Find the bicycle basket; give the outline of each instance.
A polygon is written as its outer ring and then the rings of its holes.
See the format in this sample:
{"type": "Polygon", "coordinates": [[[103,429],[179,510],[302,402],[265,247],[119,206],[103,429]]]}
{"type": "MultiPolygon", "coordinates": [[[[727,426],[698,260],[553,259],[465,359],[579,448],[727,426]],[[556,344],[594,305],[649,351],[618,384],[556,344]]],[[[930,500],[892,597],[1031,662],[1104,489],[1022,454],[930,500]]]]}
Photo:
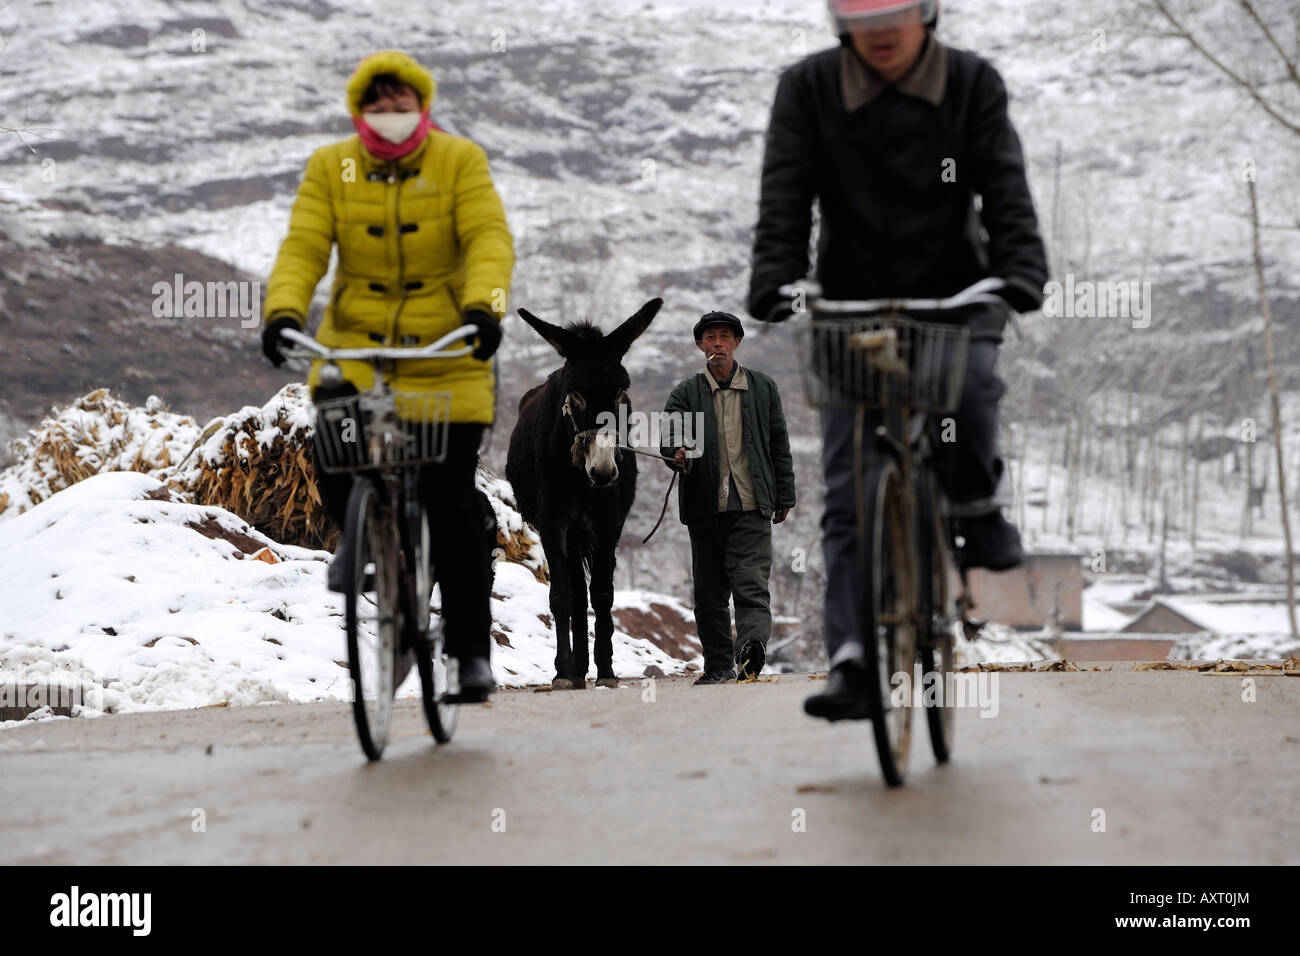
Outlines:
{"type": "Polygon", "coordinates": [[[389,392],[379,396],[368,393],[317,402],[314,447],[316,467],[328,473],[410,466],[440,462],[445,459],[452,396],[450,392],[419,393],[389,392]]]}
{"type": "Polygon", "coordinates": [[[955,325],[920,322],[894,313],[868,317],[814,318],[796,329],[796,339],[806,399],[813,408],[866,408],[875,410],[900,407],[927,413],[952,413],[959,403],[965,375],[969,337],[968,329],[955,325]]]}

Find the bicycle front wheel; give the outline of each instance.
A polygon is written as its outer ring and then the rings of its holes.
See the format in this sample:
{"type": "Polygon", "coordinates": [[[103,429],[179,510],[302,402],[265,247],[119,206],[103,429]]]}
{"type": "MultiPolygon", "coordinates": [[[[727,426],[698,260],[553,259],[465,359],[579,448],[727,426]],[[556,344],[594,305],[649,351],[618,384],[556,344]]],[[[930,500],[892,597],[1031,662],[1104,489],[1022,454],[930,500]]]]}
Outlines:
{"type": "Polygon", "coordinates": [[[954,571],[949,524],[936,477],[928,467],[918,471],[917,494],[918,508],[919,620],[922,632],[918,637],[921,668],[921,695],[926,714],[932,748],[937,762],[945,764],[951,757],[955,720],[955,709],[950,698],[953,682],[955,643],[953,629],[956,618],[956,603],[952,579],[954,571]]]}
{"type": "Polygon", "coordinates": [[[873,467],[862,484],[859,537],[864,575],[863,641],[876,747],[885,781],[892,787],[903,783],[910,754],[912,698],[912,682],[916,655],[915,602],[915,579],[911,551],[911,536],[900,473],[893,461],[884,461],[873,467]]]}
{"type": "Polygon", "coordinates": [[[353,711],[362,749],[371,761],[380,759],[390,732],[400,653],[400,546],[394,526],[374,481],[358,475],[350,493],[346,520],[344,553],[348,563],[345,596],[345,623],[349,669],[353,684],[353,711]]]}
{"type": "Polygon", "coordinates": [[[410,615],[418,632],[411,637],[418,649],[416,659],[421,683],[424,712],[433,737],[439,744],[449,742],[454,734],[459,712],[458,705],[445,702],[449,692],[448,658],[445,653],[443,628],[441,620],[430,623],[429,603],[432,587],[430,568],[431,541],[427,515],[421,507],[417,527],[412,531],[415,592],[416,606],[410,615]]]}

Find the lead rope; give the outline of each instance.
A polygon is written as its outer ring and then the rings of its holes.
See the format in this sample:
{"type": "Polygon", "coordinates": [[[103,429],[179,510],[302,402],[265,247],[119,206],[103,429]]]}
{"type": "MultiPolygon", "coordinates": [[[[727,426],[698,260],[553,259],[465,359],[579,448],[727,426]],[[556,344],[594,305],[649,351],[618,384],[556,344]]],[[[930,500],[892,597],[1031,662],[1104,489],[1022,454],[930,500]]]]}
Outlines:
{"type": "MultiPolygon", "coordinates": [[[[660,526],[665,516],[672,491],[679,474],[689,473],[693,459],[688,458],[684,470],[680,472],[674,468],[673,475],[664,497],[663,505],[658,519],[646,537],[642,539],[642,544],[646,544],[654,535],[660,526]]],[[[626,446],[620,446],[630,451],[667,461],[672,460],[661,455],[657,455],[633,448],[626,448],[626,446]]]]}
{"type": "Polygon", "coordinates": [[[646,544],[654,535],[660,526],[666,514],[670,496],[678,476],[678,472],[674,471],[673,475],[665,495],[662,509],[658,519],[646,537],[642,539],[642,545],[646,544]]]}

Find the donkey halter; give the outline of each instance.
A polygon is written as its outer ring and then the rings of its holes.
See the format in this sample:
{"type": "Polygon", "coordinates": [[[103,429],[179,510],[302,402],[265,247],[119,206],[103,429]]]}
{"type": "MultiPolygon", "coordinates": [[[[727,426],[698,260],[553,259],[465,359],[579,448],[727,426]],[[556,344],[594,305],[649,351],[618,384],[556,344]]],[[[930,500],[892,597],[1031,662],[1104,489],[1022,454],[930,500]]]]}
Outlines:
{"type": "MultiPolygon", "coordinates": [[[[609,434],[615,439],[615,460],[621,459],[621,447],[616,442],[616,434],[609,429],[598,427],[579,429],[569,400],[576,394],[571,392],[566,394],[561,407],[561,416],[567,419],[574,431],[574,435],[571,446],[571,460],[574,466],[580,469],[584,467],[583,458],[583,450],[590,442],[603,440],[598,437],[603,431],[609,434]]],[[[615,402],[616,407],[620,405],[626,394],[626,390],[621,390],[615,402]]],[[[585,406],[585,400],[578,398],[585,406]]]]}

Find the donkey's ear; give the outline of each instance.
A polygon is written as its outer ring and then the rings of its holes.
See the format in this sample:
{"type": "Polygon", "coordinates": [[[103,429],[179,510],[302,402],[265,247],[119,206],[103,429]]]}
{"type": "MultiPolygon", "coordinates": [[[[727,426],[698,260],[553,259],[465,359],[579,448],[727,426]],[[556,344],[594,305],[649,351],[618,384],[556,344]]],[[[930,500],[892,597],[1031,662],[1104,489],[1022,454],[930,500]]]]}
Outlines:
{"type": "Polygon", "coordinates": [[[610,343],[619,356],[625,354],[637,338],[644,332],[663,304],[663,299],[658,297],[648,301],[633,316],[628,319],[606,337],[606,341],[610,343]]]}
{"type": "Polygon", "coordinates": [[[569,338],[564,330],[537,317],[523,308],[519,308],[516,313],[530,326],[562,356],[565,356],[569,338]]]}

